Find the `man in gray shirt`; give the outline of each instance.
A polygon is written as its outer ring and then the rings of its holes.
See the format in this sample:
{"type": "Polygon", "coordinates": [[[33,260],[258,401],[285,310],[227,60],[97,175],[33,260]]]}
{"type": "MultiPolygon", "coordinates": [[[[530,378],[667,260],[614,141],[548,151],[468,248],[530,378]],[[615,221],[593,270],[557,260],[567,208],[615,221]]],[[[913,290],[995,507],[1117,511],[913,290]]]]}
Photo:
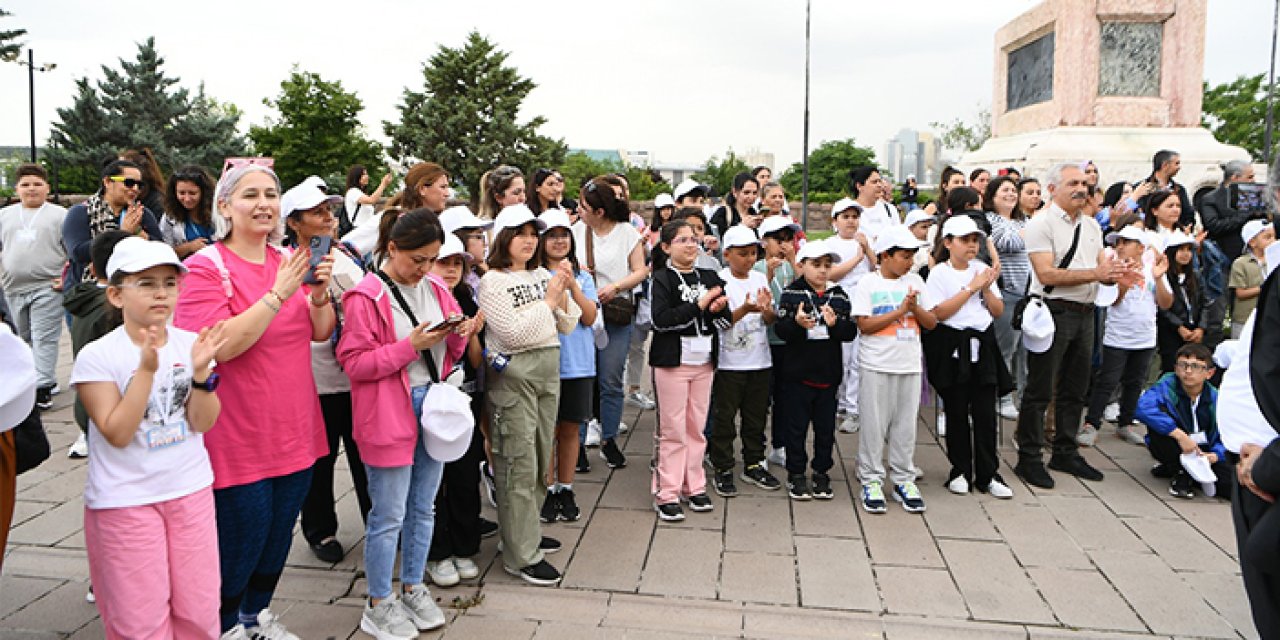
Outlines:
{"type": "Polygon", "coordinates": [[[17,193],[21,201],[0,210],[0,283],[19,334],[33,348],[37,373],[37,404],[42,409],[50,408],[52,393],[56,385],[56,364],[63,317],[62,297],[54,287],[62,272],[66,257],[62,241],[62,226],[67,210],[59,205],[47,202],[49,185],[44,168],[36,164],[22,164],[17,170],[17,193]]]}

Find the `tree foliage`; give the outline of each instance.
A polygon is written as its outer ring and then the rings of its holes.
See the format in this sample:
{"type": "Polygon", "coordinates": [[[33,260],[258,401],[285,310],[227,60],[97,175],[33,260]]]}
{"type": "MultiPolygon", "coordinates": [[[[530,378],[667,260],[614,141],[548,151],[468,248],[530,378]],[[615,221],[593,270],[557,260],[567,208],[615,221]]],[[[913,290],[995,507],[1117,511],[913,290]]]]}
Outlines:
{"type": "Polygon", "coordinates": [[[712,187],[716,195],[721,196],[727,195],[731,191],[733,182],[734,176],[742,172],[749,172],[751,168],[731,150],[728,150],[722,160],[715,156],[708,159],[704,170],[696,173],[691,176],[694,180],[712,187]]]}
{"type": "Polygon", "coordinates": [[[537,115],[521,125],[517,120],[522,102],[537,85],[505,64],[510,55],[473,30],[461,48],[440,47],[423,67],[424,86],[421,91],[405,89],[399,109],[401,118],[399,123],[383,122],[384,131],[391,140],[390,151],[394,157],[406,159],[414,157],[439,163],[471,193],[473,203],[478,201],[480,179],[484,172],[502,163],[519,167],[558,166],[564,161],[566,147],[563,141],[539,134],[538,130],[547,120],[537,115]]]}
{"type": "Polygon", "coordinates": [[[264,99],[263,103],[278,110],[278,117],[268,119],[265,126],[251,126],[249,134],[257,153],[275,158],[274,168],[286,188],[299,183],[309,175],[319,175],[331,186],[344,186],[346,169],[355,164],[366,165],[375,184],[378,179],[383,154],[380,145],[367,138],[358,119],[363,103],[355,94],[344,90],[340,81],[327,82],[317,74],[300,70],[295,66],[287,79],[281,82],[281,91],[275,99],[264,99]]]}
{"type": "Polygon", "coordinates": [[[957,117],[949,123],[931,122],[929,126],[940,131],[940,140],[943,147],[949,149],[967,152],[980,148],[985,141],[991,137],[992,127],[992,119],[990,108],[980,104],[977,109],[976,117],[970,122],[957,117]]]}
{"type": "MultiPolygon", "coordinates": [[[[11,30],[0,30],[0,60],[10,60],[15,59],[20,55],[22,43],[17,40],[28,33],[25,29],[13,29],[11,30]]],[[[11,16],[13,14],[0,8],[0,18],[11,16]]]]}
{"type": "Polygon", "coordinates": [[[643,167],[624,167],[622,163],[615,161],[598,160],[581,151],[576,151],[568,154],[558,167],[565,180],[565,197],[578,199],[580,187],[587,179],[607,174],[622,173],[629,183],[631,200],[650,200],[663,191],[669,192],[671,187],[658,173],[643,167]]]}
{"type": "MultiPolygon", "coordinates": [[[[871,148],[858,146],[853,138],[848,139],[825,141],[809,154],[809,188],[811,196],[815,194],[846,194],[849,190],[849,172],[856,167],[875,165],[875,153],[871,148]]],[[[780,179],[789,199],[798,200],[801,195],[803,179],[803,162],[797,162],[792,164],[783,174],[780,179]]],[[[816,200],[829,199],[829,198],[810,198],[816,200]]]]}
{"type": "Polygon", "coordinates": [[[1264,146],[1267,88],[1264,73],[1251,76],[1239,76],[1235,80],[1212,87],[1205,83],[1202,112],[1202,125],[1209,129],[1218,141],[1242,147],[1256,160],[1267,162],[1267,155],[1264,146]]]}
{"type": "Polygon", "coordinates": [[[236,128],[241,115],[235,105],[220,103],[206,95],[202,83],[193,96],[187,89],[178,87],[178,79],[167,77],[162,68],[164,60],[155,49],[153,37],[140,44],[136,59],[132,62],[119,59],[119,70],[103,66],[103,79],[93,84],[88,78],[76,79],[76,95],[71,106],[57,109],[58,118],[50,135],[52,146],[46,155],[58,167],[60,190],[81,193],[96,191],[99,170],[103,162],[127,148],[151,147],[164,170],[187,164],[196,164],[217,171],[226,157],[243,155],[248,145],[236,128]]]}

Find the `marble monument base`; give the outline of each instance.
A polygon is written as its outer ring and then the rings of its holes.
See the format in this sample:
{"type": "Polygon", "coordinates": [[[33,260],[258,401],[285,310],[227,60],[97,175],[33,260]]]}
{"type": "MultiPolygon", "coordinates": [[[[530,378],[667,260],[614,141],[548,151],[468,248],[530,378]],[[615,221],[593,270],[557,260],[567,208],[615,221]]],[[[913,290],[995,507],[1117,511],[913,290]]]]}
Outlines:
{"type": "Polygon", "coordinates": [[[1250,156],[1243,148],[1218,142],[1208,130],[1200,127],[1163,128],[1145,127],[1107,127],[1081,126],[1056,128],[995,137],[987,140],[981,148],[965,155],[956,167],[967,173],[979,166],[995,174],[999,168],[1014,167],[1023,171],[1025,176],[1042,178],[1055,163],[1093,161],[1099,168],[1102,189],[1119,180],[1133,182],[1146,177],[1152,173],[1152,157],[1159,150],[1172,149],[1181,155],[1181,172],[1174,178],[1193,194],[1202,189],[1217,187],[1222,179],[1220,164],[1235,159],[1250,161],[1250,156]]]}

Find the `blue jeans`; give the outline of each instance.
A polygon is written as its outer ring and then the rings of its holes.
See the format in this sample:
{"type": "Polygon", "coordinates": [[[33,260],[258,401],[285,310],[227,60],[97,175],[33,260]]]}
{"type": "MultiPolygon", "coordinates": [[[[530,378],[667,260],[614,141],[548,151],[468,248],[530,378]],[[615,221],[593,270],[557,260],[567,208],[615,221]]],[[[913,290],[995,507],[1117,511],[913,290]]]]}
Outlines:
{"type": "Polygon", "coordinates": [[[623,376],[628,355],[633,324],[619,325],[605,323],[609,341],[606,348],[597,352],[597,376],[600,398],[600,418],[603,440],[609,440],[617,436],[623,409],[623,376]]]}
{"type": "MultiPolygon", "coordinates": [[[[422,584],[434,529],[434,502],[441,480],[444,464],[431,458],[427,453],[419,431],[412,465],[397,467],[377,467],[366,464],[369,494],[373,503],[368,517],[365,553],[365,563],[369,597],[376,600],[390,597],[392,593],[392,579],[398,539],[402,553],[400,575],[402,585],[422,584]]],[[[428,386],[412,388],[412,399],[415,415],[421,417],[423,400],[428,386]]]]}
{"type": "Polygon", "coordinates": [[[221,631],[226,632],[243,620],[254,620],[259,612],[270,604],[290,549],[293,528],[310,485],[312,470],[309,468],[292,474],[214,490],[221,576],[221,598],[220,613],[221,631]]]}

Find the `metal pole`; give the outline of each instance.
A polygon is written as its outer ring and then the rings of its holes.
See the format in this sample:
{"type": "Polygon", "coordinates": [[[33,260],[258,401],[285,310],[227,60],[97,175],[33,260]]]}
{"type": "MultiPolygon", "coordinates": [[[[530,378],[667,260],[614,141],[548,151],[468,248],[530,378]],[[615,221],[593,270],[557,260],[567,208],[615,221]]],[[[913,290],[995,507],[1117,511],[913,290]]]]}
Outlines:
{"type": "Polygon", "coordinates": [[[809,200],[809,142],[810,120],[809,100],[810,96],[810,28],[811,0],[806,0],[805,51],[805,85],[803,135],[802,205],[802,216],[801,227],[806,232],[808,228],[809,214],[808,210],[809,200]]]}
{"type": "Polygon", "coordinates": [[[1273,31],[1272,35],[1270,69],[1268,79],[1266,124],[1264,138],[1264,152],[1265,156],[1262,160],[1268,164],[1272,162],[1272,145],[1273,117],[1274,109],[1273,104],[1275,80],[1275,67],[1277,43],[1277,29],[1280,25],[1280,0],[1276,0],[1273,16],[1273,31]]]}
{"type": "Polygon", "coordinates": [[[29,48],[28,53],[29,87],[30,130],[30,160],[33,164],[37,161],[36,138],[34,98],[34,77],[35,71],[33,54],[33,50],[29,48]]]}

